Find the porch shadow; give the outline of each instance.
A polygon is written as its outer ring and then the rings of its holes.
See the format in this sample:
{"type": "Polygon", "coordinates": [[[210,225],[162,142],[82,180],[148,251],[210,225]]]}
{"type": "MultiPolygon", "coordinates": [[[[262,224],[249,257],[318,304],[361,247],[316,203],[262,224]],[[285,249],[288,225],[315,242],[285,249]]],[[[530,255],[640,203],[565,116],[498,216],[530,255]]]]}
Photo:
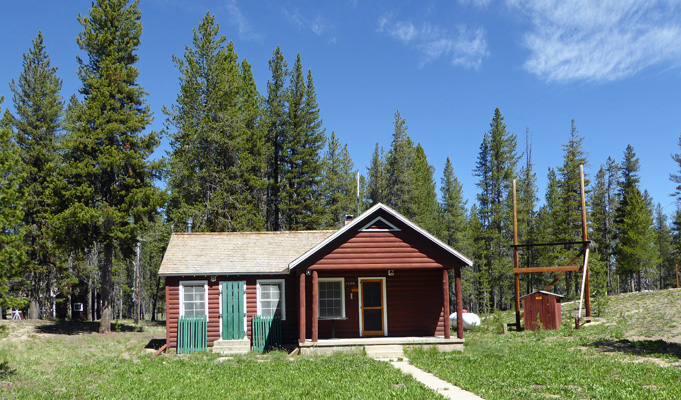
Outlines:
{"type": "Polygon", "coordinates": [[[599,341],[587,344],[588,347],[592,347],[599,351],[606,352],[619,352],[642,357],[649,356],[672,356],[681,360],[681,344],[669,342],[662,340],[652,340],[630,341],[626,339],[616,341],[599,341]]]}
{"type": "Polygon", "coordinates": [[[162,339],[151,339],[144,348],[146,349],[150,349],[157,350],[164,346],[166,343],[166,339],[164,338],[162,339]]]}

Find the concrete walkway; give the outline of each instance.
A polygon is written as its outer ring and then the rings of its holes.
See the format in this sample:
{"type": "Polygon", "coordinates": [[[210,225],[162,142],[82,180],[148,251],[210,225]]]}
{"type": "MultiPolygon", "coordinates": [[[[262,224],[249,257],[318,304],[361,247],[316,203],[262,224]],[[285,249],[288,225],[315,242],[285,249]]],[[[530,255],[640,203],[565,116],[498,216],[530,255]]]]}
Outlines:
{"type": "Polygon", "coordinates": [[[449,399],[466,400],[485,400],[480,397],[470,392],[466,391],[443,380],[430,373],[424,371],[412,365],[405,359],[407,361],[389,361],[393,366],[403,372],[412,376],[429,388],[449,399]]]}

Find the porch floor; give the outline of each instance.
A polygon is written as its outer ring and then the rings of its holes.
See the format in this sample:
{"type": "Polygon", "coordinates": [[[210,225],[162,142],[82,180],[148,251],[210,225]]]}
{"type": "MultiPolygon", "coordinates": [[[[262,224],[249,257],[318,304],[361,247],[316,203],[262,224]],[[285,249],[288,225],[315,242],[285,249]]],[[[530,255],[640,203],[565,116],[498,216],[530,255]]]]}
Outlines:
{"type": "Polygon", "coordinates": [[[335,352],[353,352],[365,350],[367,347],[376,346],[381,346],[436,347],[440,352],[453,351],[463,351],[465,339],[437,337],[367,337],[365,338],[320,339],[316,342],[312,342],[308,340],[304,343],[298,343],[301,354],[329,354],[335,352]]]}

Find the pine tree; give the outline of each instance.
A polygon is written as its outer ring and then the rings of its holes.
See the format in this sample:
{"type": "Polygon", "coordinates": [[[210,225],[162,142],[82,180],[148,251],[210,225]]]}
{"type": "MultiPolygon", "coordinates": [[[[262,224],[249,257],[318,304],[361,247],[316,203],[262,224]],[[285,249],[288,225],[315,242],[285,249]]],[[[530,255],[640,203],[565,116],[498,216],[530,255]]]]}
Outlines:
{"type": "Polygon", "coordinates": [[[237,155],[237,176],[236,187],[234,188],[237,207],[234,224],[235,230],[242,231],[255,231],[264,230],[266,225],[266,199],[268,182],[267,177],[267,159],[269,149],[267,145],[266,117],[264,107],[264,100],[257,90],[250,64],[244,59],[241,64],[241,93],[239,97],[239,113],[243,121],[243,133],[239,135],[235,144],[237,155]]]}
{"type": "Polygon", "coordinates": [[[596,180],[589,197],[590,213],[592,223],[591,240],[596,244],[600,256],[606,270],[607,284],[607,290],[612,293],[613,289],[615,235],[614,227],[615,211],[618,202],[617,185],[619,173],[619,165],[609,156],[606,164],[601,166],[596,176],[596,180]]]}
{"type": "MultiPolygon", "coordinates": [[[[239,157],[259,142],[257,138],[262,136],[256,124],[250,131],[246,123],[257,124],[260,118],[242,98],[253,93],[245,93],[246,77],[242,77],[232,42],[225,44],[226,38],[219,35],[219,25],[215,24],[214,17],[207,13],[194,33],[192,47],[187,46],[183,58],[175,56],[174,61],[180,73],[180,92],[174,105],[164,111],[167,116],[166,126],[176,130],[169,134],[171,141],[168,186],[173,196],[168,211],[171,221],[179,222],[178,227],[182,227],[187,217],[192,216],[196,230],[215,231],[232,231],[244,227],[258,227],[257,202],[254,210],[248,206],[252,201],[243,199],[245,172],[239,169],[241,165],[239,157]]],[[[253,167],[246,162],[245,170],[253,167]]],[[[248,100],[257,102],[257,98],[248,100]]],[[[253,156],[258,157],[257,151],[253,156]]]]}
{"type": "Polygon", "coordinates": [[[512,181],[516,175],[516,165],[519,158],[516,153],[516,136],[508,132],[503,121],[503,117],[497,107],[494,114],[489,131],[485,133],[478,157],[474,174],[479,179],[476,185],[480,188],[480,192],[477,196],[478,204],[478,215],[482,229],[485,233],[484,242],[484,248],[477,258],[487,271],[488,279],[492,282],[499,282],[491,289],[491,308],[504,307],[509,304],[510,297],[505,294],[511,293],[512,281],[512,265],[510,248],[508,246],[512,233],[512,200],[511,195],[512,181]]]}
{"type": "Polygon", "coordinates": [[[23,239],[28,251],[28,261],[25,267],[30,303],[28,318],[35,319],[40,317],[40,298],[48,298],[50,276],[55,277],[54,270],[57,265],[56,254],[49,221],[51,215],[49,181],[56,167],[57,149],[63,114],[63,101],[59,93],[62,83],[56,74],[57,68],[50,65],[50,59],[45,49],[42,33],[39,32],[28,53],[23,54],[23,70],[16,84],[14,80],[10,83],[16,115],[14,119],[17,143],[20,149],[21,164],[25,175],[21,188],[25,199],[23,224],[27,227],[26,234],[23,239]]]}
{"type": "Polygon", "coordinates": [[[377,142],[371,158],[367,173],[368,180],[367,185],[367,205],[372,206],[378,203],[387,203],[387,194],[385,170],[385,160],[382,147],[381,149],[377,142]]]}
{"type": "MultiPolygon", "coordinates": [[[[536,193],[537,189],[536,184],[536,175],[533,171],[533,166],[531,158],[532,150],[530,140],[530,134],[528,129],[526,136],[525,165],[520,169],[517,184],[517,212],[518,234],[520,243],[537,243],[542,241],[538,238],[537,219],[537,213],[536,206],[538,199],[536,193]]],[[[528,247],[519,255],[519,263],[525,267],[532,267],[537,266],[537,248],[528,247]]],[[[528,294],[533,291],[535,280],[533,274],[521,274],[520,279],[526,282],[528,294]]]]}
{"type": "Polygon", "coordinates": [[[657,286],[660,290],[675,286],[675,269],[674,265],[676,261],[672,243],[672,233],[668,223],[668,218],[659,202],[655,209],[654,216],[655,244],[659,252],[657,270],[658,268],[657,286]]]}
{"type": "MultiPolygon", "coordinates": [[[[12,290],[16,280],[22,275],[22,267],[26,262],[26,249],[22,239],[26,229],[22,223],[24,218],[24,199],[20,189],[26,176],[21,169],[20,150],[12,133],[11,124],[12,117],[7,109],[0,120],[0,211],[0,263],[0,312],[5,308],[23,308],[26,303],[16,291],[12,290]]],[[[0,106],[5,99],[0,96],[0,106]]]]}
{"type": "MultiPolygon", "coordinates": [[[[582,241],[581,195],[579,166],[587,163],[586,157],[582,148],[583,136],[579,136],[574,120],[572,120],[568,143],[563,145],[564,153],[562,166],[558,168],[559,178],[558,182],[560,201],[560,210],[557,216],[557,223],[560,228],[558,232],[557,239],[562,242],[582,241]]],[[[580,280],[575,278],[576,274],[572,272],[566,272],[566,293],[568,297],[579,292],[580,280]]],[[[574,255],[574,247],[566,246],[563,250],[560,262],[568,262],[574,255]]],[[[589,182],[585,176],[584,188],[588,188],[589,182]]]]}
{"type": "Polygon", "coordinates": [[[410,206],[411,212],[411,217],[414,222],[428,232],[435,234],[440,230],[439,211],[437,196],[435,189],[435,182],[433,177],[434,169],[428,162],[427,157],[423,148],[419,143],[414,150],[411,175],[413,180],[411,190],[408,194],[407,201],[410,206]]]}
{"type": "MultiPolygon", "coordinates": [[[[559,211],[560,202],[557,172],[550,166],[547,173],[547,185],[544,204],[538,210],[536,221],[538,241],[547,243],[557,241],[557,232],[560,228],[557,224],[557,215],[559,211]]],[[[546,266],[555,265],[561,251],[557,246],[543,246],[534,249],[537,262],[540,266],[546,266]]],[[[542,283],[544,277],[540,274],[533,274],[533,278],[542,283]]],[[[563,282],[558,282],[557,286],[561,284],[563,282]]]]}
{"type": "Polygon", "coordinates": [[[659,256],[655,241],[655,233],[653,226],[652,203],[647,193],[641,193],[638,184],[640,180],[638,176],[639,166],[639,160],[634,152],[633,147],[630,145],[626,148],[621,168],[620,192],[621,200],[616,210],[616,217],[615,221],[617,241],[615,252],[617,259],[618,274],[628,278],[630,290],[641,290],[641,279],[642,271],[657,265],[659,256]]]}
{"type": "Polygon", "coordinates": [[[283,159],[285,150],[284,146],[287,140],[287,96],[286,81],[289,75],[287,64],[278,45],[269,62],[269,68],[272,74],[272,78],[267,84],[267,118],[269,122],[267,134],[270,150],[268,164],[268,173],[269,185],[267,198],[268,224],[268,230],[281,231],[282,221],[281,209],[282,203],[282,191],[285,187],[281,177],[286,174],[285,165],[283,159]]]}
{"type": "Polygon", "coordinates": [[[81,247],[92,248],[99,242],[104,248],[100,268],[102,312],[99,331],[103,333],[110,332],[114,295],[113,268],[116,249],[128,258],[146,223],[155,217],[162,200],[159,190],[152,185],[159,165],[146,161],[159,143],[156,133],[143,134],[152,117],[148,107],[144,103],[145,90],[137,83],[138,71],[134,66],[138,58],[135,52],[140,43],[141,26],[138,2],[130,4],[123,0],[101,0],[93,3],[88,16],[78,16],[83,29],[76,42],[87,55],[86,61],[78,58],[83,102],[77,109],[74,118],[77,122],[65,138],[64,171],[65,179],[60,189],[70,206],[54,220],[60,235],[80,238],[81,247]]]}
{"type": "Polygon", "coordinates": [[[398,109],[395,113],[393,124],[394,128],[391,146],[386,157],[385,169],[386,183],[386,201],[389,206],[409,218],[413,216],[412,206],[409,202],[409,194],[413,189],[414,179],[412,166],[414,155],[414,149],[413,142],[406,133],[407,129],[406,121],[401,116],[398,109]]]}
{"type": "MultiPolygon", "coordinates": [[[[672,195],[676,197],[677,203],[681,203],[681,153],[677,153],[675,154],[671,154],[672,159],[675,161],[679,169],[679,173],[675,174],[670,174],[670,179],[673,183],[677,184],[675,191],[672,195]]],[[[679,137],[678,144],[679,148],[681,148],[681,134],[679,137]]]]}
{"type": "Polygon", "coordinates": [[[355,177],[354,165],[348,150],[347,145],[342,146],[334,131],[332,132],[327,144],[327,149],[324,155],[323,161],[324,165],[321,189],[324,203],[325,215],[324,227],[333,229],[341,226],[345,215],[349,215],[354,214],[357,210],[357,183],[355,177]]]}
{"type": "Polygon", "coordinates": [[[468,254],[469,240],[469,236],[467,230],[467,220],[466,201],[463,197],[463,188],[454,173],[453,166],[448,156],[446,161],[441,182],[441,203],[440,207],[441,211],[442,229],[440,236],[444,242],[460,251],[464,254],[468,254]]]}
{"type": "Polygon", "coordinates": [[[286,226],[287,230],[318,229],[322,222],[322,216],[323,210],[319,190],[322,168],[320,153],[324,145],[325,139],[319,112],[312,75],[309,69],[305,81],[302,72],[302,64],[299,53],[291,75],[290,91],[288,98],[288,138],[284,146],[285,151],[284,160],[286,165],[284,177],[286,184],[285,206],[281,208],[285,214],[286,226]]]}

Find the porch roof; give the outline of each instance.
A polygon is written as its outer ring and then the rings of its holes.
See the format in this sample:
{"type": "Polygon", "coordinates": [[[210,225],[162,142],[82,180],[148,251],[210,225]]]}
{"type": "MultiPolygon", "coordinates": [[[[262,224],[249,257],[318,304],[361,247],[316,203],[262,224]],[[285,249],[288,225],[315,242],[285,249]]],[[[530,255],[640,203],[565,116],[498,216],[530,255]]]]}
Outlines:
{"type": "Polygon", "coordinates": [[[288,273],[288,266],[295,259],[332,235],[336,231],[325,230],[321,231],[251,232],[187,233],[173,233],[170,240],[159,270],[159,276],[204,275],[216,275],[271,274],[288,273]]]}

